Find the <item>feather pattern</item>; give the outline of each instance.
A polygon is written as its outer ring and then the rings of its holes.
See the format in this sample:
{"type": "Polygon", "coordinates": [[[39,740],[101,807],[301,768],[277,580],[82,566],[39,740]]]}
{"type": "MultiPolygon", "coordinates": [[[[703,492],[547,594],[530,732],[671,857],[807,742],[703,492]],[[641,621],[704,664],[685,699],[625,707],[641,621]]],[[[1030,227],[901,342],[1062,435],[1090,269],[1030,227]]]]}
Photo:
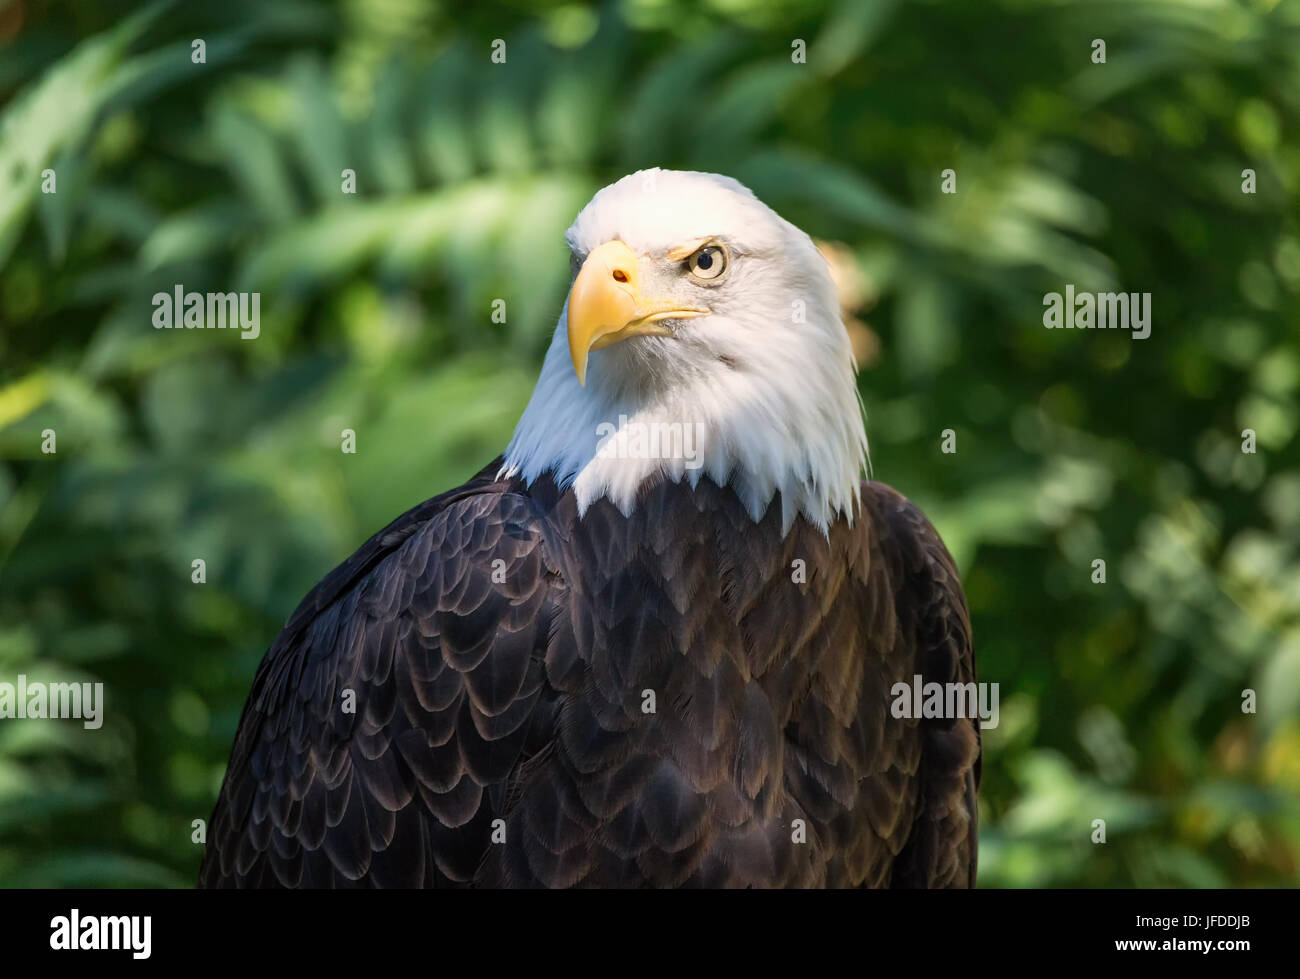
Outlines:
{"type": "Polygon", "coordinates": [[[755,523],[745,499],[704,477],[694,486],[665,479],[644,486],[630,515],[599,498],[580,515],[573,493],[548,479],[497,478],[499,459],[464,486],[420,505],[377,534],[311,591],[272,645],[256,675],[212,820],[199,884],[209,887],[679,886],[736,887],[972,886],[975,878],[975,831],[980,749],[978,720],[893,718],[890,688],[918,673],[939,683],[975,680],[970,625],[955,567],[934,530],[913,505],[881,483],[862,482],[857,520],[834,520],[826,530],[799,516],[787,530],[779,495],[755,523]]]}

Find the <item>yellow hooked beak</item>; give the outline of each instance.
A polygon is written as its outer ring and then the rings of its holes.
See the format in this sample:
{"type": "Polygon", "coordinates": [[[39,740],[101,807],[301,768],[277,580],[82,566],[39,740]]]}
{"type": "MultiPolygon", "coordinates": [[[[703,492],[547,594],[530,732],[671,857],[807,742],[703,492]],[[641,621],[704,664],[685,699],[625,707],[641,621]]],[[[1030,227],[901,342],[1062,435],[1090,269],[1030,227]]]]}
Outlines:
{"type": "Polygon", "coordinates": [[[660,320],[689,318],[706,314],[709,310],[700,306],[684,306],[674,301],[661,301],[643,296],[639,288],[639,264],[636,254],[622,241],[612,240],[594,249],[586,259],[571,288],[568,305],[568,338],[572,362],[579,381],[584,387],[589,353],[637,335],[670,335],[671,330],[659,325],[660,320]]]}

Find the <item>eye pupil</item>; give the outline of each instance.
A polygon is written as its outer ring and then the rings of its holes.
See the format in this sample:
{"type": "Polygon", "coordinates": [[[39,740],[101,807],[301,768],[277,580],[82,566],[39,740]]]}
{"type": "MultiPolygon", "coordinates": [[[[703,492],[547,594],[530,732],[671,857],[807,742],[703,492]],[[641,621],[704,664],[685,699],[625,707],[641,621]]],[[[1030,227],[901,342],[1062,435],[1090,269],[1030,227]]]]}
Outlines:
{"type": "Polygon", "coordinates": [[[705,280],[716,280],[725,274],[728,262],[727,253],[723,247],[716,245],[706,245],[691,255],[687,263],[690,272],[700,279],[705,280]]]}

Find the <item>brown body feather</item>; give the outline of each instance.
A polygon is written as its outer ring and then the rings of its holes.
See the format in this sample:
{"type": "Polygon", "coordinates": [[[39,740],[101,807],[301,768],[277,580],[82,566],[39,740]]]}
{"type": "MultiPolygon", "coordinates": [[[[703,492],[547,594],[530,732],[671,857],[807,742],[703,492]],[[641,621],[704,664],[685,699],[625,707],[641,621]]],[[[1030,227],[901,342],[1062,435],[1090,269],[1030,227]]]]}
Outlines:
{"type": "Polygon", "coordinates": [[[889,710],[895,682],[975,680],[970,627],[957,573],[938,536],[918,510],[887,486],[864,482],[862,511],[852,526],[837,520],[827,537],[800,517],[783,539],[778,499],[757,526],[727,487],[663,483],[645,488],[629,518],[600,500],[579,520],[572,496],[543,481],[497,480],[495,462],[463,487],[418,506],[376,535],[308,595],[266,654],[242,719],[210,829],[199,885],[284,887],[591,886],[745,887],[968,886],[974,884],[976,805],[980,750],[977,720],[895,719],[889,710]],[[795,583],[794,561],[805,561],[806,583],[795,583]],[[348,690],[355,692],[355,714],[342,709],[348,690]]]}

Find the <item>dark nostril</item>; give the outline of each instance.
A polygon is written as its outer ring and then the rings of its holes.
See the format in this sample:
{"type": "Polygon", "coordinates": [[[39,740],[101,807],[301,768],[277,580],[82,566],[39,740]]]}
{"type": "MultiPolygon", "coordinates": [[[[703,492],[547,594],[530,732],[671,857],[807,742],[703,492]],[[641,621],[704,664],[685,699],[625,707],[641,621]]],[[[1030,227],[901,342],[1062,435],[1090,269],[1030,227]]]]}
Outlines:
{"type": "Polygon", "coordinates": [[[615,281],[622,283],[628,282],[628,276],[622,269],[614,269],[612,274],[615,281]]]}

